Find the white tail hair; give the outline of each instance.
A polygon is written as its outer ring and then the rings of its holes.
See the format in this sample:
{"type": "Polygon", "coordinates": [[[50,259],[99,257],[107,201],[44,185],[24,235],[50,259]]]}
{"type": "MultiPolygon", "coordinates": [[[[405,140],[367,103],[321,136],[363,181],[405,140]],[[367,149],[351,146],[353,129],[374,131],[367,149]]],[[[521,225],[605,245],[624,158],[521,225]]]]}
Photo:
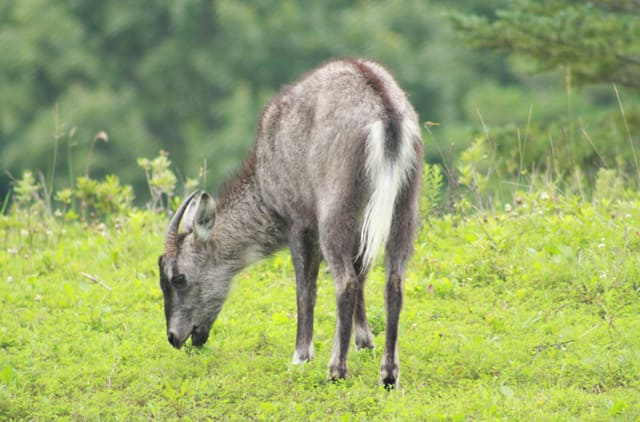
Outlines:
{"type": "Polygon", "coordinates": [[[362,272],[366,271],[371,265],[382,247],[388,241],[397,196],[406,183],[411,169],[415,168],[416,160],[422,158],[415,156],[414,145],[415,139],[420,139],[419,130],[414,122],[407,119],[402,122],[397,156],[390,158],[385,150],[387,133],[383,121],[377,121],[371,124],[369,134],[366,143],[366,156],[365,167],[371,189],[370,196],[364,212],[358,256],[362,258],[362,272]]]}

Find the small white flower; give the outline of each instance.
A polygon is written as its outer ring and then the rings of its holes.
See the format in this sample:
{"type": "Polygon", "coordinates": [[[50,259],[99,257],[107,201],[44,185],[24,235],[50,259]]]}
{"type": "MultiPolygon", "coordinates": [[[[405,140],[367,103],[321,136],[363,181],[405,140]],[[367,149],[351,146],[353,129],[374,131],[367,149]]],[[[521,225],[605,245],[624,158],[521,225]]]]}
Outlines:
{"type": "Polygon", "coordinates": [[[511,212],[512,208],[510,204],[506,203],[504,207],[506,213],[507,212],[511,212]]]}

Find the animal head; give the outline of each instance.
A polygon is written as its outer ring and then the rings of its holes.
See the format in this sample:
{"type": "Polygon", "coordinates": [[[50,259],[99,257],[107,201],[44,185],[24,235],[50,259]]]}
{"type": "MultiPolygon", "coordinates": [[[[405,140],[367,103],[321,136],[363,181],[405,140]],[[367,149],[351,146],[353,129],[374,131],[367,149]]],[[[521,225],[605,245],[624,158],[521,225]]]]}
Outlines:
{"type": "Polygon", "coordinates": [[[228,294],[228,288],[232,274],[228,266],[217,262],[215,251],[216,247],[212,235],[215,219],[215,204],[211,196],[206,193],[198,195],[195,191],[183,202],[168,225],[165,242],[164,253],[159,259],[160,286],[163,293],[168,340],[173,347],[180,348],[191,337],[193,346],[201,346],[207,341],[211,327],[217,317],[228,294]],[[178,230],[182,221],[183,231],[178,230]]]}

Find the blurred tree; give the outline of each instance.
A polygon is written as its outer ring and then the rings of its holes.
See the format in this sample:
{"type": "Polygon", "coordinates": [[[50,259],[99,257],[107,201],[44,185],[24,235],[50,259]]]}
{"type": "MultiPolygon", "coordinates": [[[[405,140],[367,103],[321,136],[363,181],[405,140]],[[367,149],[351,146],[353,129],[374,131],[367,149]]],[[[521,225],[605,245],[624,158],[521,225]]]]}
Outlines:
{"type": "Polygon", "coordinates": [[[640,3],[636,0],[547,0],[540,1],[520,0],[511,4],[508,8],[497,11],[495,18],[490,19],[485,16],[459,14],[454,20],[457,27],[473,46],[504,50],[536,61],[540,71],[567,66],[575,83],[612,82],[640,89],[640,3]]]}
{"type": "Polygon", "coordinates": [[[467,96],[467,108],[475,107],[478,102],[490,99],[486,117],[498,125],[490,134],[495,154],[504,158],[494,171],[504,178],[517,177],[529,170],[545,173],[559,179],[578,174],[586,186],[593,183],[602,167],[614,167],[635,178],[640,184],[640,165],[634,137],[640,129],[640,109],[637,105],[640,85],[640,2],[636,0],[518,0],[496,11],[494,16],[459,13],[453,16],[454,25],[470,45],[486,50],[496,50],[510,55],[522,73],[539,73],[519,87],[490,84],[481,85],[467,96]],[[610,83],[628,88],[625,93],[632,101],[623,105],[617,90],[612,89],[610,83]],[[580,90],[580,97],[571,95],[574,85],[590,86],[580,90]],[[534,110],[533,102],[538,103],[538,110],[534,110]],[[548,86],[555,86],[556,95],[548,86]],[[531,112],[537,113],[531,122],[531,112]],[[510,112],[500,116],[501,110],[510,112]]]}
{"type": "MultiPolygon", "coordinates": [[[[116,172],[124,183],[133,183],[137,193],[146,194],[145,176],[136,163],[138,157],[156,157],[160,150],[167,151],[181,178],[198,176],[198,168],[206,166],[207,187],[215,186],[237,166],[252,143],[260,108],[283,86],[331,57],[363,56],[375,59],[389,67],[410,95],[422,119],[444,122],[447,128],[465,117],[465,95],[478,78],[509,80],[510,72],[501,60],[463,50],[445,15],[451,3],[440,0],[347,1],[273,0],[158,0],[152,4],[119,0],[5,0],[0,3],[0,194],[4,198],[10,181],[3,173],[21,174],[22,169],[42,170],[48,185],[73,185],[73,180],[88,171],[93,178],[116,172]],[[95,138],[102,131],[108,136],[95,138]]],[[[470,0],[455,2],[462,10],[491,16],[495,6],[504,4],[507,0],[489,0],[480,5],[470,0]]]]}
{"type": "Polygon", "coordinates": [[[152,8],[145,4],[114,0],[96,3],[88,0],[36,0],[18,1],[10,0],[0,4],[0,44],[4,52],[0,56],[0,96],[4,99],[0,109],[1,169],[15,172],[21,168],[51,169],[47,174],[68,174],[71,179],[83,170],[97,133],[107,131],[109,143],[97,143],[90,168],[95,174],[118,173],[127,182],[144,182],[135,164],[137,156],[156,155],[160,149],[171,147],[180,158],[183,130],[193,118],[212,128],[216,117],[206,106],[221,91],[209,74],[203,75],[198,57],[212,40],[215,29],[211,1],[156,2],[152,8]]]}

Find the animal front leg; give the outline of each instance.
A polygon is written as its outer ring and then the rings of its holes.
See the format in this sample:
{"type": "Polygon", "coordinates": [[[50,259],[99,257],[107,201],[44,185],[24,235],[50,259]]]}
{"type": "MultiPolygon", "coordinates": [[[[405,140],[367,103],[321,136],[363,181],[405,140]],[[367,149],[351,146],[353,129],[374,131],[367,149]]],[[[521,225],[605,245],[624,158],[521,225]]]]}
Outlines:
{"type": "Polygon", "coordinates": [[[296,275],[297,319],[296,345],[293,357],[293,364],[299,364],[314,358],[313,336],[314,316],[314,309],[316,297],[318,271],[320,260],[320,255],[317,237],[313,232],[305,230],[292,230],[290,237],[290,247],[296,275]]]}

